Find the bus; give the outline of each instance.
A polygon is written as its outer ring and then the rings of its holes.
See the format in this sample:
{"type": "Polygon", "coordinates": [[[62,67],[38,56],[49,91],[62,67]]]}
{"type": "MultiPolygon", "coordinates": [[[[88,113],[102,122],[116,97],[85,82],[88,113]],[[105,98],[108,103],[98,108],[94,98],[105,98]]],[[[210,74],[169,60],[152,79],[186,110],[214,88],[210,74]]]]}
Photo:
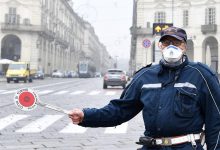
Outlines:
{"type": "Polygon", "coordinates": [[[96,68],[93,63],[90,62],[92,61],[80,61],[78,65],[78,70],[79,78],[88,78],[95,77],[96,68]]]}

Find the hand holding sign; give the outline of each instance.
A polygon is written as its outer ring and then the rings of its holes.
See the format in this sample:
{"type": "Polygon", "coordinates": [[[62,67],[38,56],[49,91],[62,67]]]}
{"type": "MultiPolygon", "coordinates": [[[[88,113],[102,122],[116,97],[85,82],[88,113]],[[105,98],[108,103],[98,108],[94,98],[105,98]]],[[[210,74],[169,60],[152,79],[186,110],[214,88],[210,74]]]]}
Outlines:
{"type": "Polygon", "coordinates": [[[73,109],[73,110],[69,112],[69,119],[70,117],[74,125],[75,124],[79,124],[81,121],[82,123],[82,121],[84,118],[84,114],[82,110],[77,108],[75,109],[73,109]]]}
{"type": "Polygon", "coordinates": [[[69,114],[69,111],[56,106],[55,106],[45,103],[39,101],[39,97],[38,96],[32,89],[24,88],[25,89],[21,89],[17,91],[14,97],[14,100],[17,107],[22,110],[26,111],[30,111],[36,108],[37,106],[37,105],[54,110],[62,113],[69,114]]]}

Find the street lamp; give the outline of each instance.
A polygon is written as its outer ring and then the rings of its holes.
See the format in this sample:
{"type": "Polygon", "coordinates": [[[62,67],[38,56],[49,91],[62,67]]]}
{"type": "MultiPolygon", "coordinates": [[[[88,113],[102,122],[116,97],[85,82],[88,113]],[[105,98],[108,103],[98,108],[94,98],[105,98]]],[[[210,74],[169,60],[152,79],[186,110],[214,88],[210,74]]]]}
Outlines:
{"type": "Polygon", "coordinates": [[[174,23],[174,0],[172,0],[172,23],[174,23]]]}
{"type": "Polygon", "coordinates": [[[114,68],[117,68],[117,57],[119,56],[115,56],[115,61],[114,68]]]}

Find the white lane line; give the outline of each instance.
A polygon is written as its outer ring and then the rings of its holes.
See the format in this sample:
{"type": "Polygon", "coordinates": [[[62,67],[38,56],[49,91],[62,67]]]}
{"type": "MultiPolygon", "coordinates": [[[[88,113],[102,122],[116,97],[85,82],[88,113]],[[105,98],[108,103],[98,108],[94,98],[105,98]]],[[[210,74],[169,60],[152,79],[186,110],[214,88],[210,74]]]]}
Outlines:
{"type": "Polygon", "coordinates": [[[74,95],[78,95],[86,92],[84,91],[76,91],[69,94],[74,95]]]}
{"type": "Polygon", "coordinates": [[[49,86],[54,87],[56,85],[70,83],[74,83],[77,81],[71,81],[73,82],[67,81],[63,82],[61,82],[49,84],[37,86],[29,87],[33,89],[38,88],[47,87],[51,87],[49,86]]]}
{"type": "Polygon", "coordinates": [[[53,94],[54,95],[59,95],[64,94],[70,91],[60,91],[53,94]]]}
{"type": "Polygon", "coordinates": [[[14,93],[15,95],[16,91],[17,90],[12,90],[14,91],[8,91],[1,93],[0,94],[9,94],[14,93]]]}
{"type": "Polygon", "coordinates": [[[118,126],[114,127],[110,127],[106,128],[105,132],[103,133],[110,134],[117,134],[126,133],[127,131],[128,123],[126,123],[128,122],[124,123],[118,126]]]}
{"type": "Polygon", "coordinates": [[[53,92],[53,90],[42,90],[44,91],[40,91],[36,94],[42,95],[43,94],[47,94],[53,92]]]}
{"type": "Polygon", "coordinates": [[[12,114],[4,118],[0,119],[0,130],[1,130],[10,125],[11,124],[15,123],[16,122],[29,116],[27,115],[18,115],[12,114]]]}
{"type": "Polygon", "coordinates": [[[76,125],[72,124],[74,123],[69,123],[66,127],[61,130],[60,133],[76,133],[80,134],[81,133],[85,133],[87,129],[87,128],[76,125]]]}
{"type": "Polygon", "coordinates": [[[88,94],[89,95],[97,95],[102,91],[93,91],[88,94]]]}
{"type": "Polygon", "coordinates": [[[6,90],[0,90],[0,94],[4,92],[6,92],[6,90]]]}
{"type": "Polygon", "coordinates": [[[58,120],[64,116],[65,115],[45,115],[45,116],[29,124],[18,130],[16,130],[16,132],[23,133],[35,133],[40,132],[44,130],[58,120]]]}
{"type": "Polygon", "coordinates": [[[114,91],[108,91],[108,93],[107,91],[105,95],[116,95],[116,92],[114,91]]]}

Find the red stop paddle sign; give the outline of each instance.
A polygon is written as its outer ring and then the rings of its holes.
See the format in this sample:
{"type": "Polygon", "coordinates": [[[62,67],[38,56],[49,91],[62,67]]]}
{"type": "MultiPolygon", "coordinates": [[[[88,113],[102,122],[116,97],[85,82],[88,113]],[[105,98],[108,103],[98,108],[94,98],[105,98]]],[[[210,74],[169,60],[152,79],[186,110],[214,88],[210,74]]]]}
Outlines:
{"type": "Polygon", "coordinates": [[[29,111],[34,109],[38,106],[37,105],[53,110],[57,111],[62,113],[69,114],[69,111],[59,107],[52,105],[46,103],[40,102],[38,95],[31,89],[25,88],[26,89],[21,89],[17,91],[14,98],[15,104],[18,108],[25,111],[29,111]]]}
{"type": "Polygon", "coordinates": [[[14,98],[15,103],[18,108],[22,110],[29,111],[35,109],[37,105],[38,97],[36,93],[31,89],[21,89],[17,91],[14,98]]]}

